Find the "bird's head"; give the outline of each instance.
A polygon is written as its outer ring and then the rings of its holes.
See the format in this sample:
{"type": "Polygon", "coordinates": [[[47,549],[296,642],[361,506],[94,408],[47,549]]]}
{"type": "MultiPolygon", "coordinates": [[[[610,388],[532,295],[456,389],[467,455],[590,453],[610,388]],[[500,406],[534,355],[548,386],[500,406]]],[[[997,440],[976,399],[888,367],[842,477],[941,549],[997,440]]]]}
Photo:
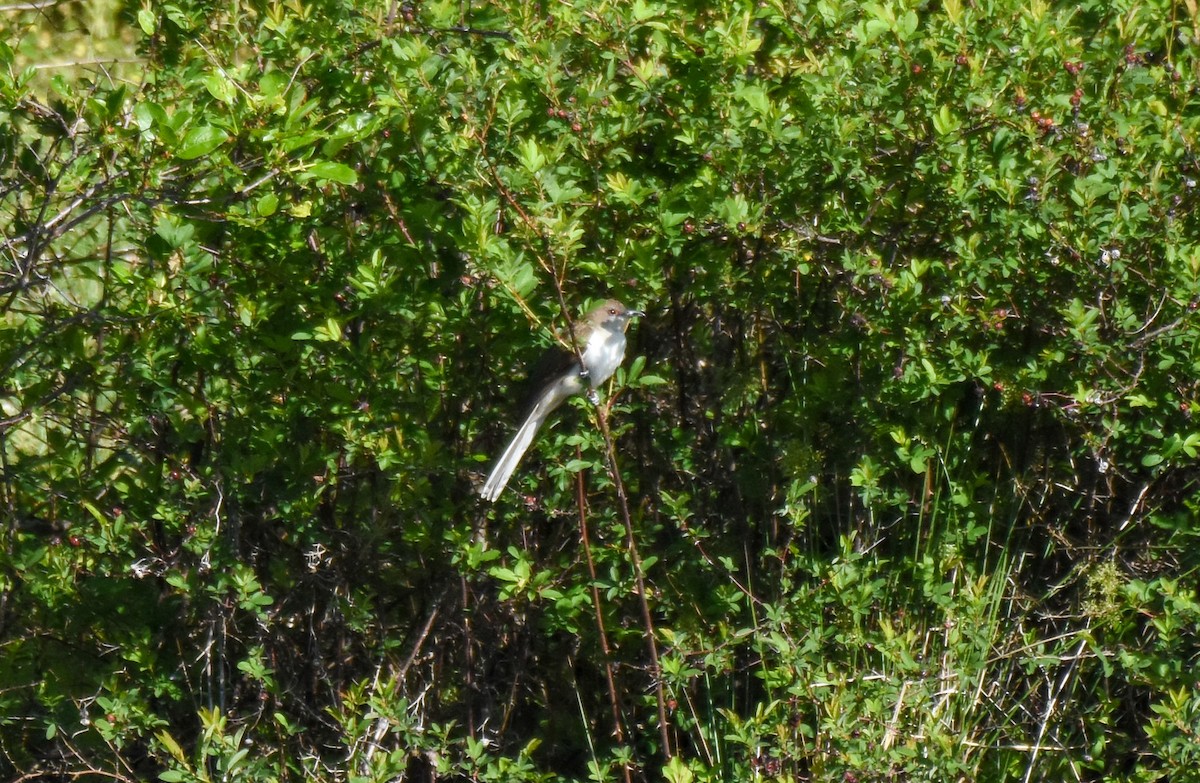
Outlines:
{"type": "Polygon", "coordinates": [[[643,311],[630,309],[618,300],[611,299],[604,302],[593,310],[590,314],[590,318],[595,324],[610,329],[618,329],[623,332],[627,327],[630,319],[644,315],[643,311]]]}

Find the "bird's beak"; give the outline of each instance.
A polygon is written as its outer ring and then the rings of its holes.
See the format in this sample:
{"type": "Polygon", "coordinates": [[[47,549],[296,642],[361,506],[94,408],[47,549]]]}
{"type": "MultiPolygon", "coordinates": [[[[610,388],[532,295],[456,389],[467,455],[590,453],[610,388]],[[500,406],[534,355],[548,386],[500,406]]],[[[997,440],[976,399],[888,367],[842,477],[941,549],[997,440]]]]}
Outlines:
{"type": "Polygon", "coordinates": [[[631,310],[627,312],[628,317],[645,317],[645,312],[640,310],[631,310]]]}

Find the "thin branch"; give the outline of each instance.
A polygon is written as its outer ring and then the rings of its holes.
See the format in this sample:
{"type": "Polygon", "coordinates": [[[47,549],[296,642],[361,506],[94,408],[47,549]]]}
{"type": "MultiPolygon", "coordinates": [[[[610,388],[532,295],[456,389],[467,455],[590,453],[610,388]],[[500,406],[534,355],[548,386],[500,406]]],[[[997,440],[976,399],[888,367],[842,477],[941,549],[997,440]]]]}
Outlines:
{"type": "MultiPolygon", "coordinates": [[[[609,695],[614,727],[613,734],[618,744],[625,745],[625,738],[619,698],[612,663],[611,651],[601,609],[602,604],[598,587],[598,580],[590,545],[590,539],[584,482],[584,473],[576,473],[577,506],[579,511],[580,536],[590,579],[590,586],[607,687],[609,695]]],[[[623,772],[626,783],[632,783],[632,766],[626,763],[623,767],[623,772]]],[[[577,445],[577,457],[581,457],[580,449],[577,445]]]]}
{"type": "Polygon", "coordinates": [[[435,33],[454,33],[462,35],[475,36],[483,38],[496,38],[505,40],[509,42],[514,42],[514,37],[510,32],[502,30],[493,30],[469,27],[465,26],[454,26],[446,28],[430,28],[428,32],[435,33]]]}
{"type": "Polygon", "coordinates": [[[42,0],[42,2],[33,2],[2,6],[0,6],[0,12],[26,11],[33,10],[41,10],[48,9],[63,3],[69,2],[72,0],[42,0]]]}
{"type": "MultiPolygon", "coordinates": [[[[655,625],[649,605],[642,563],[638,550],[627,497],[616,459],[615,445],[608,425],[606,408],[596,405],[597,418],[605,444],[611,477],[617,492],[618,502],[626,532],[628,550],[634,573],[635,581],[650,658],[651,673],[656,695],[660,736],[664,758],[668,760],[674,756],[671,745],[661,665],[657,646],[655,625]]],[[[608,404],[613,403],[610,397],[608,404]]]]}
{"type": "Polygon", "coordinates": [[[34,70],[47,70],[65,68],[73,68],[85,66],[117,64],[136,64],[143,63],[144,60],[137,58],[113,58],[96,58],[35,64],[31,66],[34,70]]]}

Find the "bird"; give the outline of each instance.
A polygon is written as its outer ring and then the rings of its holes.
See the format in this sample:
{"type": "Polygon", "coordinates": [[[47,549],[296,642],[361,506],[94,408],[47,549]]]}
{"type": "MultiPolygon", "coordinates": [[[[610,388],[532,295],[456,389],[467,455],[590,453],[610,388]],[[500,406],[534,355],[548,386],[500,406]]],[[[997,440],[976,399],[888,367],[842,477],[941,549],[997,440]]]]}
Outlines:
{"type": "Polygon", "coordinates": [[[599,386],[608,380],[623,361],[626,345],[626,331],[632,318],[644,316],[642,311],[630,309],[616,299],[610,299],[593,308],[573,327],[574,350],[557,345],[550,347],[535,364],[529,376],[533,393],[526,406],[524,420],[494,465],[479,494],[486,501],[493,502],[498,498],[548,415],[571,396],[587,390],[593,396],[599,386]]]}

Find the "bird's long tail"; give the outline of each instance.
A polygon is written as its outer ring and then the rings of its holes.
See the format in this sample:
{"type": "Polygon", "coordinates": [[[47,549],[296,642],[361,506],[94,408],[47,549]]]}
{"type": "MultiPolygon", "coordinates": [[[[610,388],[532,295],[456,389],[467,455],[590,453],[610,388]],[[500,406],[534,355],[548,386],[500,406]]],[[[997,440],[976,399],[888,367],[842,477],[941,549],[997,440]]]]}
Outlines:
{"type": "Polygon", "coordinates": [[[492,503],[500,495],[541,426],[554,406],[545,398],[536,404],[497,461],[480,492],[481,498],[492,503]]]}

